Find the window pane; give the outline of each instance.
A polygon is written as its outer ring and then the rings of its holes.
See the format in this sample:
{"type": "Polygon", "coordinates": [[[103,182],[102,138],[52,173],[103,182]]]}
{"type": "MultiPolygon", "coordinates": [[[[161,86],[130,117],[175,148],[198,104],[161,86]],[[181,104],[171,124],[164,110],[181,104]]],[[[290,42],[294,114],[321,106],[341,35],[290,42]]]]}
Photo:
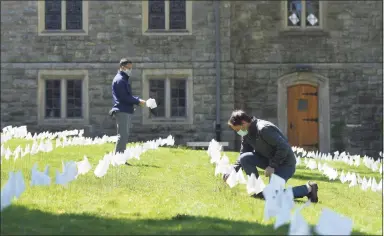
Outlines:
{"type": "Polygon", "coordinates": [[[299,99],[298,102],[298,111],[307,111],[308,107],[308,100],[306,99],[299,99]]]}
{"type": "Polygon", "coordinates": [[[165,1],[163,0],[149,0],[148,5],[149,6],[148,13],[148,28],[151,29],[165,29],[165,1]]]}
{"type": "Polygon", "coordinates": [[[82,0],[66,0],[66,29],[69,30],[78,30],[83,28],[83,24],[82,19],[83,17],[82,12],[83,14],[82,4],[82,0]]]}
{"type": "Polygon", "coordinates": [[[60,118],[61,116],[61,81],[59,80],[46,80],[45,85],[45,117],[48,118],[60,118]]]}
{"type": "Polygon", "coordinates": [[[150,118],[155,117],[165,117],[165,80],[163,79],[158,79],[154,80],[149,80],[149,97],[155,99],[157,104],[157,108],[153,109],[149,109],[149,116],[150,118]]]}
{"type": "Polygon", "coordinates": [[[301,16],[302,8],[302,4],[301,0],[289,0],[287,1],[288,15],[288,26],[300,26],[301,16]]]}
{"type": "Polygon", "coordinates": [[[317,0],[306,0],[306,26],[319,26],[319,19],[320,17],[319,12],[320,14],[319,7],[319,1],[317,0]]]}
{"type": "Polygon", "coordinates": [[[174,117],[185,117],[186,115],[186,80],[178,79],[176,79],[171,81],[171,116],[174,117]]]}
{"type": "Polygon", "coordinates": [[[61,0],[46,0],[45,3],[45,29],[48,30],[61,30],[61,23],[62,25],[61,18],[61,0]]]}
{"type": "Polygon", "coordinates": [[[67,80],[67,91],[66,89],[67,95],[67,117],[70,118],[78,118],[82,117],[82,80],[67,80]]]}
{"type": "Polygon", "coordinates": [[[170,2],[170,29],[186,29],[186,0],[173,0],[171,1],[170,2]]]}

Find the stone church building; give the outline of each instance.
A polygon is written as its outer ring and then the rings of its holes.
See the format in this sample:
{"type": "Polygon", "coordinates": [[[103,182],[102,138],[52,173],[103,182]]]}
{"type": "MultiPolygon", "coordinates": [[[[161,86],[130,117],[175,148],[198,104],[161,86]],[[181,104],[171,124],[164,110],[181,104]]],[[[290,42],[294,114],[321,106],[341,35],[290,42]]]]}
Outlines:
{"type": "Polygon", "coordinates": [[[135,95],[144,99],[155,98],[159,105],[155,110],[137,107],[133,121],[131,140],[143,141],[172,134],[178,143],[210,141],[213,137],[229,143],[232,149],[239,148],[239,136],[228,128],[227,121],[232,110],[242,109],[257,117],[275,122],[287,136],[292,145],[328,152],[339,151],[376,156],[383,148],[383,24],[382,1],[329,1],[307,0],[257,1],[196,1],[174,0],[124,1],[33,0],[27,1],[1,1],[1,127],[25,125],[32,131],[84,128],[89,136],[116,135],[115,123],[107,114],[112,105],[111,82],[117,71],[119,59],[129,56],[134,62],[131,83],[135,95]]]}

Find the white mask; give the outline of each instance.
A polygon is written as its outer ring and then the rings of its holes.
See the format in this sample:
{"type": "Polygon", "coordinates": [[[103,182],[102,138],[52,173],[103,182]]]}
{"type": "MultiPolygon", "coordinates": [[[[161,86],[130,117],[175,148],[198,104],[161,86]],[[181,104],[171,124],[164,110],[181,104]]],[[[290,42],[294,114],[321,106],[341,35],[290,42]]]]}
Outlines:
{"type": "Polygon", "coordinates": [[[247,130],[243,131],[245,130],[239,130],[237,133],[242,137],[247,135],[248,133],[248,131],[247,130]]]}
{"type": "Polygon", "coordinates": [[[128,76],[131,76],[132,69],[128,69],[123,71],[125,72],[128,76]]]}

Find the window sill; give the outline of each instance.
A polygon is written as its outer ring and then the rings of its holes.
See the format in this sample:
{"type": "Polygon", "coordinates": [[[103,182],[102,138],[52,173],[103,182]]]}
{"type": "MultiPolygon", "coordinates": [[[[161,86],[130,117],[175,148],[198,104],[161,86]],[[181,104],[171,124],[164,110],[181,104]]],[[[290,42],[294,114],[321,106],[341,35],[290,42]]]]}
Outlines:
{"type": "Polygon", "coordinates": [[[182,29],[178,30],[174,29],[175,30],[158,30],[150,29],[143,32],[143,35],[150,35],[167,36],[179,36],[188,35],[192,35],[192,32],[186,29],[182,29]]]}
{"type": "Polygon", "coordinates": [[[59,126],[63,126],[74,125],[72,126],[81,125],[89,125],[89,121],[85,120],[87,119],[81,118],[76,119],[74,118],[58,118],[56,119],[43,119],[39,120],[38,125],[43,125],[52,126],[50,125],[59,126]]]}
{"type": "Polygon", "coordinates": [[[44,30],[38,33],[39,36],[84,36],[88,35],[88,32],[84,30],[44,30]]]}
{"type": "Polygon", "coordinates": [[[321,36],[329,36],[329,33],[326,31],[322,29],[309,29],[305,28],[307,29],[287,29],[279,32],[280,36],[321,36]]]}

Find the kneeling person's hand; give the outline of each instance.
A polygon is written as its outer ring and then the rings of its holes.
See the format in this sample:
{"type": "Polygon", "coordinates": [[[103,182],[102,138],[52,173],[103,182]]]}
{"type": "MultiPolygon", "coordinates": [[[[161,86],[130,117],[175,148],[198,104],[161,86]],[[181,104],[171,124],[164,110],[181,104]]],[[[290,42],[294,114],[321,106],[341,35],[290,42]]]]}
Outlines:
{"type": "Polygon", "coordinates": [[[265,169],[265,175],[266,177],[270,177],[274,172],[274,168],[273,168],[269,166],[265,169]]]}

